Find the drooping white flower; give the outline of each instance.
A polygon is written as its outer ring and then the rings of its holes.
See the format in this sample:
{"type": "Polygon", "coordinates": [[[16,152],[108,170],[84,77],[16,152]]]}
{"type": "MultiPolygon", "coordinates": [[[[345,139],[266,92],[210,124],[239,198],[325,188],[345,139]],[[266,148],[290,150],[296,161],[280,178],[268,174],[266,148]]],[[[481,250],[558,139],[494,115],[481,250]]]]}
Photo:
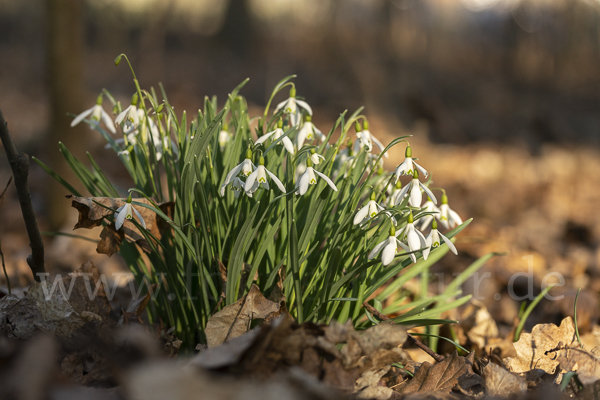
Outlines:
{"type": "MultiPolygon", "coordinates": [[[[423,249],[427,248],[427,243],[424,236],[420,231],[415,228],[414,223],[414,219],[411,211],[408,217],[407,224],[401,234],[402,240],[406,240],[407,244],[400,242],[400,244],[406,252],[413,252],[409,255],[415,264],[416,262],[416,257],[414,252],[423,249]]],[[[429,253],[424,251],[423,256],[425,261],[428,257],[429,253]]]]}
{"type": "MultiPolygon", "coordinates": [[[[364,119],[362,129],[358,121],[355,125],[357,140],[355,141],[354,148],[355,153],[358,153],[362,148],[366,148],[367,152],[371,153],[374,142],[379,149],[381,153],[385,148],[381,142],[370,133],[368,121],[364,119]]],[[[389,157],[389,155],[385,152],[384,157],[389,157]]]]}
{"type": "MultiPolygon", "coordinates": [[[[258,145],[263,143],[269,138],[274,141],[279,139],[284,133],[282,128],[283,124],[281,118],[278,122],[276,129],[272,131],[267,133],[256,140],[255,145],[258,145]]],[[[293,144],[290,138],[286,136],[278,143],[283,145],[290,154],[294,154],[295,152],[293,144]]]]}
{"type": "Polygon", "coordinates": [[[413,160],[416,160],[412,158],[412,150],[410,146],[407,146],[405,153],[405,160],[397,167],[395,171],[396,175],[396,179],[403,175],[413,175],[413,172],[417,169],[426,177],[428,176],[428,172],[422,167],[413,160]]]}
{"type": "Polygon", "coordinates": [[[322,143],[325,139],[325,135],[312,123],[312,119],[311,115],[305,115],[305,121],[302,127],[298,133],[296,140],[297,140],[297,147],[299,151],[306,140],[313,140],[318,137],[322,143]]]}
{"type": "Polygon", "coordinates": [[[306,102],[296,99],[296,90],[294,86],[290,90],[290,97],[286,100],[278,104],[274,111],[275,115],[282,108],[284,113],[289,115],[291,126],[297,126],[300,121],[299,117],[299,113],[298,106],[303,109],[307,111],[309,115],[312,115],[313,113],[311,108],[306,102]]]}
{"type": "Polygon", "coordinates": [[[269,185],[267,181],[267,175],[273,180],[281,192],[285,193],[286,189],[280,180],[275,175],[265,168],[264,164],[265,162],[264,157],[260,156],[259,165],[257,169],[249,175],[245,183],[244,189],[246,193],[253,194],[258,188],[260,186],[264,187],[267,190],[269,190],[269,185]]]}
{"type": "MultiPolygon", "coordinates": [[[[413,178],[411,182],[404,187],[397,197],[397,201],[401,201],[402,198],[409,192],[409,204],[414,207],[420,207],[422,200],[422,194],[420,189],[423,189],[425,192],[434,203],[437,204],[437,200],[431,190],[421,183],[418,178],[419,176],[418,170],[415,169],[413,172],[413,178]]],[[[396,206],[399,202],[395,204],[396,206]]]]}
{"type": "Polygon", "coordinates": [[[440,210],[433,202],[429,195],[427,200],[422,207],[425,207],[425,212],[430,212],[434,214],[429,214],[420,219],[419,222],[420,229],[423,230],[431,223],[434,217],[439,219],[440,210]]]}
{"type": "MultiPolygon", "coordinates": [[[[239,177],[235,177],[232,182],[231,184],[231,188],[234,192],[235,199],[239,198],[240,195],[244,190],[245,183],[239,177]]],[[[251,196],[252,198],[252,194],[248,194],[250,198],[251,196]]]]}
{"type": "Polygon", "coordinates": [[[132,97],[131,104],[116,117],[115,122],[116,125],[121,125],[123,122],[124,130],[130,131],[136,127],[139,123],[139,118],[137,110],[138,96],[136,92],[132,97]]]}
{"type": "Polygon", "coordinates": [[[146,224],[141,214],[135,209],[131,203],[132,199],[130,194],[125,205],[119,207],[114,215],[115,221],[115,229],[118,230],[123,226],[125,219],[129,219],[129,220],[133,219],[133,212],[137,216],[142,227],[146,230],[146,224]]]}
{"type": "Polygon", "coordinates": [[[365,206],[360,209],[355,216],[353,222],[354,225],[360,224],[364,222],[375,217],[380,211],[385,209],[375,201],[376,197],[376,193],[372,193],[370,199],[365,206]]]}
{"type": "Polygon", "coordinates": [[[322,161],[320,160],[325,160],[325,157],[317,153],[315,149],[311,149],[310,152],[310,159],[312,160],[313,164],[317,165],[322,161]]]}
{"type": "Polygon", "coordinates": [[[102,106],[103,99],[102,94],[97,97],[96,104],[91,108],[83,112],[75,117],[71,123],[71,127],[73,127],[80,123],[86,117],[91,114],[90,121],[99,126],[101,119],[111,133],[115,134],[116,132],[113,122],[110,116],[104,110],[102,106]]]}
{"type": "Polygon", "coordinates": [[[445,193],[442,196],[439,216],[438,218],[444,227],[445,229],[449,229],[453,228],[458,225],[462,224],[463,222],[459,215],[453,210],[448,206],[448,199],[445,193]]]}
{"type": "Polygon", "coordinates": [[[397,181],[396,181],[395,185],[388,202],[389,206],[395,206],[401,204],[402,201],[406,195],[406,191],[402,191],[402,184],[400,180],[399,180],[397,181]]]}
{"type": "Polygon", "coordinates": [[[327,184],[335,191],[337,191],[337,188],[333,182],[327,176],[320,172],[313,169],[312,165],[312,161],[309,157],[307,160],[307,167],[303,174],[299,178],[296,183],[295,187],[297,195],[304,195],[308,189],[309,185],[314,185],[317,183],[316,176],[317,175],[326,181],[327,184]]]}
{"type": "Polygon", "coordinates": [[[431,227],[431,231],[427,237],[426,240],[427,249],[423,251],[424,259],[426,255],[428,256],[431,250],[438,247],[442,244],[441,240],[446,243],[450,250],[456,255],[458,255],[457,249],[453,243],[448,238],[438,231],[437,226],[437,222],[433,219],[431,227]]]}
{"type": "Polygon", "coordinates": [[[397,238],[395,228],[392,226],[390,230],[388,238],[381,242],[376,245],[368,255],[368,259],[370,260],[376,257],[382,251],[381,261],[382,265],[386,266],[390,264],[393,260],[396,254],[398,248],[398,244],[403,245],[397,238]]]}
{"type": "Polygon", "coordinates": [[[228,132],[228,127],[227,123],[224,123],[220,132],[219,131],[218,141],[220,149],[223,151],[225,147],[230,141],[232,137],[232,134],[228,132]]]}
{"type": "Polygon", "coordinates": [[[256,167],[251,160],[252,152],[249,148],[246,153],[246,157],[243,162],[239,164],[230,171],[227,175],[225,180],[220,189],[220,195],[223,196],[225,195],[225,187],[234,180],[235,177],[240,173],[247,177],[251,174],[256,167]]]}
{"type": "MultiPolygon", "coordinates": [[[[164,149],[168,147],[170,140],[167,136],[163,137],[162,138],[158,127],[152,118],[146,116],[145,112],[141,109],[137,109],[137,118],[139,122],[136,126],[132,125],[129,130],[124,130],[124,133],[127,138],[128,144],[134,146],[138,144],[138,142],[143,143],[149,143],[150,137],[156,153],[156,161],[160,161],[163,155],[164,149]]],[[[123,143],[124,139],[115,139],[115,143],[123,143]]],[[[111,147],[108,144],[106,148],[111,147]]]]}

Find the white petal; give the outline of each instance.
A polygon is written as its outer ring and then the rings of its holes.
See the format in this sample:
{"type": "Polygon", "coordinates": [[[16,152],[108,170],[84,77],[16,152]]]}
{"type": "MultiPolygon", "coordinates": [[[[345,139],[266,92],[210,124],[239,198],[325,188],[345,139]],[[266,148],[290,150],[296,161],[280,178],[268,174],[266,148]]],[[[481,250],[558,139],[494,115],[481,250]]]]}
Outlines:
{"type": "Polygon", "coordinates": [[[115,229],[118,230],[121,228],[125,220],[127,213],[127,208],[128,207],[124,206],[120,209],[122,210],[119,212],[115,221],[115,229]]]}
{"type": "Polygon", "coordinates": [[[406,175],[409,168],[407,160],[408,161],[410,160],[406,159],[396,168],[395,172],[396,176],[396,181],[402,175],[406,175]]]}
{"type": "Polygon", "coordinates": [[[372,250],[369,254],[368,257],[369,260],[375,258],[383,248],[389,241],[390,240],[386,239],[385,240],[377,244],[372,250]]]}
{"type": "Polygon", "coordinates": [[[360,223],[364,220],[368,213],[369,209],[369,204],[367,204],[367,205],[361,208],[354,217],[353,224],[356,225],[360,223]]]}
{"type": "Polygon", "coordinates": [[[298,190],[297,189],[297,194],[302,195],[304,195],[308,189],[310,177],[309,171],[307,170],[302,174],[297,182],[297,186],[298,190]]]}
{"type": "Polygon", "coordinates": [[[426,186],[423,183],[419,182],[420,187],[422,188],[432,201],[435,204],[437,204],[437,200],[432,191],[426,186]]]}
{"type": "Polygon", "coordinates": [[[289,137],[288,138],[287,136],[282,139],[282,142],[285,148],[290,154],[294,154],[294,147],[292,142],[289,137]]]}
{"type": "Polygon", "coordinates": [[[419,207],[421,206],[422,198],[422,194],[419,188],[419,184],[418,180],[414,179],[413,180],[410,185],[411,185],[411,191],[410,195],[409,202],[413,207],[419,207]]]}
{"type": "Polygon", "coordinates": [[[413,228],[408,230],[407,239],[408,245],[411,250],[412,251],[416,251],[420,249],[421,249],[421,242],[420,238],[413,228]]]}
{"type": "Polygon", "coordinates": [[[299,100],[295,100],[296,104],[302,107],[303,108],[308,111],[309,115],[311,115],[311,117],[313,113],[311,108],[305,101],[299,100]]]}
{"type": "Polygon", "coordinates": [[[411,186],[411,184],[410,183],[405,186],[402,189],[398,195],[397,194],[396,200],[394,205],[399,205],[402,201],[402,200],[406,195],[411,186]]]}
{"type": "MultiPolygon", "coordinates": [[[[398,240],[397,239],[397,243],[408,253],[411,251],[404,243],[398,240]]],[[[414,264],[415,263],[417,262],[416,257],[413,253],[409,254],[414,264]]]]}
{"type": "Polygon", "coordinates": [[[259,173],[259,169],[257,169],[249,175],[245,183],[245,184],[244,188],[246,192],[251,191],[249,190],[253,187],[259,173]]]}
{"type": "Polygon", "coordinates": [[[94,109],[94,107],[93,107],[89,109],[76,116],[74,120],[72,121],[70,126],[73,127],[79,123],[86,117],[90,114],[91,114],[94,109]]]}
{"type": "Polygon", "coordinates": [[[243,163],[241,163],[235,167],[230,171],[226,177],[226,178],[220,189],[220,196],[224,196],[225,192],[225,188],[241,170],[242,168],[243,163]]]}
{"type": "Polygon", "coordinates": [[[330,178],[318,171],[314,170],[314,174],[315,173],[325,180],[331,188],[335,191],[337,191],[337,187],[335,185],[330,179],[330,178]]]}
{"type": "Polygon", "coordinates": [[[430,233],[425,240],[426,244],[425,248],[423,251],[423,256],[424,260],[427,260],[431,250],[431,231],[430,233]]]}
{"type": "Polygon", "coordinates": [[[279,189],[282,193],[286,193],[286,188],[278,178],[278,177],[265,168],[265,170],[267,173],[275,183],[279,189]]]}
{"type": "Polygon", "coordinates": [[[300,130],[296,139],[297,141],[297,145],[298,149],[302,148],[307,136],[308,136],[310,127],[309,126],[307,122],[300,130]]]}
{"type": "Polygon", "coordinates": [[[274,111],[274,115],[275,114],[282,108],[287,104],[288,100],[287,99],[277,105],[274,111]]]}
{"type": "Polygon", "coordinates": [[[132,206],[132,208],[134,212],[137,216],[139,219],[140,224],[141,224],[144,229],[147,229],[146,224],[141,214],[132,206]]]}
{"type": "Polygon", "coordinates": [[[128,107],[124,110],[117,116],[115,120],[115,124],[121,124],[121,123],[127,114],[131,106],[129,107],[128,107]]]}
{"type": "Polygon", "coordinates": [[[255,145],[256,145],[260,144],[264,142],[276,132],[276,130],[269,132],[259,138],[255,141],[255,145]]]}
{"type": "Polygon", "coordinates": [[[413,163],[426,178],[428,176],[428,172],[421,166],[418,164],[413,160],[413,163]]]}
{"type": "Polygon", "coordinates": [[[385,266],[391,263],[393,260],[396,254],[397,247],[395,241],[396,243],[396,239],[397,238],[393,237],[393,241],[389,240],[388,239],[388,243],[383,250],[381,258],[382,264],[385,266]]]}
{"type": "Polygon", "coordinates": [[[103,122],[111,133],[116,134],[116,130],[114,126],[114,124],[111,117],[109,116],[110,115],[103,110],[102,109],[102,114],[101,114],[103,122]]]}
{"type": "Polygon", "coordinates": [[[459,225],[463,222],[459,215],[453,210],[449,208],[448,209],[449,218],[452,222],[452,226],[456,225],[455,224],[459,225]]]}
{"type": "Polygon", "coordinates": [[[451,241],[451,240],[444,236],[443,234],[439,233],[439,234],[443,240],[448,246],[451,251],[456,255],[459,255],[455,246],[451,241]]]}
{"type": "MultiPolygon", "coordinates": [[[[382,143],[371,134],[371,140],[377,145],[382,153],[385,148],[382,143]]],[[[388,153],[385,153],[384,157],[389,157],[388,153]]]]}

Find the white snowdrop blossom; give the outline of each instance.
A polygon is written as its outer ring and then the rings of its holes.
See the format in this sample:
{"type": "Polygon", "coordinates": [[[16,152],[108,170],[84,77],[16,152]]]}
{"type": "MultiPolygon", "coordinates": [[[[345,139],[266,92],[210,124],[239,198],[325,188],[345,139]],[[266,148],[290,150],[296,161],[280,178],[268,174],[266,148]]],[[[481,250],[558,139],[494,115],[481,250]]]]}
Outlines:
{"type": "Polygon", "coordinates": [[[426,260],[426,255],[428,256],[431,250],[438,247],[442,244],[441,240],[446,243],[450,250],[456,255],[458,255],[457,249],[453,243],[448,238],[438,231],[437,227],[437,223],[434,219],[431,226],[431,231],[427,237],[426,240],[427,249],[423,251],[423,255],[426,260]]]}
{"type": "Polygon", "coordinates": [[[439,216],[438,218],[444,227],[445,229],[449,229],[453,228],[458,225],[462,224],[463,222],[459,215],[453,210],[448,206],[448,199],[445,193],[442,196],[441,203],[442,203],[439,209],[439,216]]]}
{"type": "Polygon", "coordinates": [[[296,139],[297,145],[298,150],[300,150],[304,144],[307,139],[311,141],[318,137],[321,142],[325,142],[325,135],[317,128],[315,126],[312,122],[312,118],[309,114],[305,117],[305,121],[302,127],[299,131],[296,139]]]}
{"type": "Polygon", "coordinates": [[[311,149],[310,152],[310,159],[312,160],[313,164],[317,165],[322,161],[320,160],[325,160],[325,157],[317,153],[315,149],[311,149]]]}
{"type": "Polygon", "coordinates": [[[434,217],[439,219],[440,214],[440,210],[433,202],[429,196],[427,200],[422,207],[425,207],[424,211],[433,213],[434,214],[429,214],[420,219],[419,222],[420,229],[423,230],[430,225],[434,218],[434,217]]]}
{"type": "MultiPolygon", "coordinates": [[[[111,133],[115,134],[116,132],[113,122],[110,116],[104,110],[102,106],[103,99],[101,94],[97,98],[96,103],[93,107],[83,112],[75,117],[71,123],[71,127],[73,127],[80,123],[81,121],[91,114],[90,121],[94,123],[95,125],[99,125],[101,119],[111,133]]],[[[91,125],[90,128],[94,128],[91,125]]]]}
{"type": "Polygon", "coordinates": [[[274,111],[274,114],[283,109],[284,113],[289,115],[291,126],[297,126],[299,122],[299,113],[298,106],[303,109],[307,111],[309,115],[312,115],[313,113],[311,108],[306,102],[296,99],[296,90],[294,86],[290,90],[290,97],[286,100],[278,104],[274,111]]]}
{"type": "MultiPolygon", "coordinates": [[[[408,217],[407,224],[401,234],[403,239],[407,241],[407,245],[401,242],[400,244],[406,252],[412,252],[410,256],[413,262],[416,263],[416,257],[414,252],[426,248],[427,244],[426,240],[424,236],[420,231],[415,228],[414,223],[414,219],[411,211],[408,217]]],[[[424,260],[427,260],[429,253],[424,251],[423,252],[423,256],[424,260]]]]}
{"type": "MultiPolygon", "coordinates": [[[[160,161],[163,155],[163,150],[169,146],[170,139],[167,137],[161,137],[161,135],[158,127],[152,118],[146,116],[145,112],[141,109],[137,109],[137,118],[139,122],[136,126],[132,126],[129,130],[124,131],[125,136],[126,134],[128,144],[133,145],[138,144],[138,137],[141,143],[148,143],[150,138],[152,139],[152,143],[155,149],[157,161],[160,161]]],[[[114,141],[117,143],[123,143],[125,140],[121,138],[114,141]]],[[[104,147],[109,148],[109,144],[104,147]]]]}
{"type": "MultiPolygon", "coordinates": [[[[280,137],[284,135],[283,127],[283,123],[281,119],[278,122],[276,129],[272,131],[267,133],[259,138],[255,142],[255,146],[263,143],[270,138],[274,141],[279,139],[280,137]]],[[[286,135],[278,144],[283,144],[284,148],[291,154],[294,154],[295,152],[293,144],[290,138],[286,135]]]]}
{"type": "Polygon", "coordinates": [[[413,175],[413,172],[417,169],[426,177],[428,176],[428,172],[422,167],[413,160],[416,160],[412,158],[412,150],[410,146],[407,146],[405,153],[405,160],[395,169],[396,179],[403,175],[413,175]]]}
{"type": "Polygon", "coordinates": [[[232,137],[232,134],[228,132],[228,124],[224,123],[220,132],[219,131],[218,141],[221,151],[223,151],[225,147],[230,141],[232,137]]]}
{"type": "Polygon", "coordinates": [[[123,124],[126,130],[129,131],[135,128],[139,123],[139,118],[137,110],[138,97],[137,93],[132,96],[131,104],[116,117],[115,122],[116,125],[120,125],[123,124]]]}
{"type": "Polygon", "coordinates": [[[231,183],[234,179],[240,173],[247,177],[251,174],[256,167],[251,160],[252,152],[249,148],[246,153],[246,157],[244,161],[232,169],[227,175],[225,180],[220,189],[220,195],[223,196],[225,195],[225,189],[227,185],[231,183]]]}
{"type": "Polygon", "coordinates": [[[353,223],[355,225],[361,224],[375,217],[380,211],[384,210],[383,207],[376,203],[375,198],[376,200],[376,194],[372,192],[370,199],[365,206],[362,207],[357,213],[354,218],[353,223]]]}
{"type": "Polygon", "coordinates": [[[382,253],[381,258],[382,265],[385,266],[389,265],[393,260],[397,252],[398,244],[403,245],[397,238],[395,228],[392,226],[390,230],[388,238],[381,242],[377,244],[369,254],[368,259],[370,260],[376,257],[380,252],[382,253]]]}
{"type": "Polygon", "coordinates": [[[114,216],[115,220],[115,229],[118,230],[123,226],[125,219],[133,220],[133,212],[137,216],[142,227],[146,230],[146,224],[141,214],[135,209],[131,203],[132,199],[130,194],[127,200],[126,204],[118,208],[114,216]]]}
{"type": "MultiPolygon", "coordinates": [[[[362,129],[358,121],[355,126],[357,139],[354,145],[354,150],[357,154],[362,148],[366,148],[366,151],[370,153],[372,151],[373,143],[379,148],[381,153],[385,148],[382,143],[371,134],[369,130],[369,126],[368,121],[364,120],[362,129]]],[[[390,156],[385,152],[384,157],[388,158],[390,156]]]]}
{"type": "MultiPolygon", "coordinates": [[[[409,192],[409,204],[414,207],[420,207],[422,200],[422,194],[420,189],[423,189],[425,192],[434,203],[437,204],[437,200],[431,190],[421,183],[418,178],[419,176],[418,170],[415,169],[413,172],[413,178],[411,182],[404,187],[397,197],[397,200],[401,201],[402,198],[409,192]]],[[[394,204],[398,205],[399,203],[394,204]]]]}
{"type": "Polygon", "coordinates": [[[401,204],[402,201],[406,195],[406,191],[403,192],[402,188],[402,184],[400,180],[398,180],[395,184],[394,189],[393,189],[388,201],[389,206],[395,206],[401,204]]]}
{"type": "Polygon", "coordinates": [[[326,181],[327,184],[335,191],[337,191],[337,188],[333,182],[327,176],[320,172],[313,169],[312,165],[312,161],[309,157],[307,160],[307,167],[303,174],[299,178],[296,183],[295,189],[297,195],[304,195],[308,189],[309,185],[315,185],[317,182],[316,174],[317,175],[326,181]]]}
{"type": "Polygon", "coordinates": [[[281,192],[285,193],[286,189],[282,182],[278,179],[276,175],[267,170],[264,165],[265,162],[264,157],[260,156],[259,165],[257,169],[249,175],[245,183],[244,189],[247,194],[252,194],[261,186],[267,190],[269,190],[269,185],[267,181],[267,175],[272,179],[281,192]]]}
{"type": "MultiPolygon", "coordinates": [[[[234,192],[235,199],[239,198],[240,194],[244,191],[245,183],[239,177],[235,177],[231,183],[231,188],[234,192]]],[[[253,195],[249,194],[250,198],[251,197],[253,195]]]]}

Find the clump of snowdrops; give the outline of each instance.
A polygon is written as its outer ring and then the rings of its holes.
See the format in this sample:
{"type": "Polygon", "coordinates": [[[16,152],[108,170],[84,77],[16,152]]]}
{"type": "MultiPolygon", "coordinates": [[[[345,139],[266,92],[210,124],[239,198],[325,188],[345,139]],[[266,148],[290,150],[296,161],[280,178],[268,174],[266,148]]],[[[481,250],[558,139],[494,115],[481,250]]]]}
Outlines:
{"type": "MultiPolygon", "coordinates": [[[[125,58],[134,77],[135,91],[126,109],[106,89],[99,95],[95,106],[75,117],[72,126],[84,121],[104,137],[133,180],[129,191],[114,185],[90,155],[91,168],[76,160],[61,143],[61,151],[91,196],[127,198],[127,203],[104,222],[120,230],[126,218],[135,223],[153,249],[146,257],[135,244],[123,242],[120,252],[139,283],[158,284],[148,311],[151,320],[176,329],[177,335],[190,345],[205,340],[203,332],[209,318],[224,307],[238,301],[255,283],[266,296],[281,286],[290,314],[299,322],[353,321],[358,328],[378,323],[361,305],[367,299],[384,314],[396,315],[394,322],[415,326],[447,323],[439,315],[468,301],[469,296],[460,296],[460,283],[486,260],[478,260],[436,297],[429,298],[425,289],[418,295],[402,289],[407,280],[420,276],[426,289],[428,269],[448,251],[458,253],[451,239],[471,221],[464,222],[450,207],[444,190],[431,187],[431,174],[418,163],[405,135],[384,146],[369,129],[368,119],[360,109],[349,115],[345,110],[330,126],[314,126],[312,107],[301,97],[289,75],[275,86],[261,116],[251,116],[245,99],[239,93],[246,81],[234,89],[220,108],[216,97],[207,98],[194,117],[174,111],[161,85],[159,92],[141,89],[127,58],[121,54],[115,64],[125,58]],[[143,206],[155,212],[172,226],[159,240],[149,233],[138,210],[143,206]],[[405,146],[406,159],[391,172],[383,169],[383,159],[394,145],[405,146]],[[157,203],[170,201],[175,205],[171,217],[162,212],[157,203]],[[152,204],[136,202],[135,197],[146,197],[152,204]],[[112,106],[106,110],[102,100],[108,100],[112,106]],[[394,302],[385,301],[394,293],[394,302]]],[[[72,193],[74,187],[54,174],[72,193]]]]}

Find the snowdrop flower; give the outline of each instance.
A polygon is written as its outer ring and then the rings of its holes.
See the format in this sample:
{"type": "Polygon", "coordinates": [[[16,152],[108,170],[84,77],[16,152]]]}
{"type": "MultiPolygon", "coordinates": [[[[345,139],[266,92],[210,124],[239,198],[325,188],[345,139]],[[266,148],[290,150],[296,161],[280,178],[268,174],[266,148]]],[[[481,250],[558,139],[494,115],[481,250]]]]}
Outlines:
{"type": "Polygon", "coordinates": [[[435,214],[430,214],[423,217],[420,221],[420,229],[423,230],[428,226],[429,226],[434,218],[434,216],[439,219],[440,211],[438,207],[433,203],[432,199],[428,196],[428,199],[423,206],[424,208],[425,206],[425,212],[431,212],[435,214]]]}
{"type": "MultiPolygon", "coordinates": [[[[245,183],[239,177],[235,177],[232,182],[231,184],[231,188],[234,192],[235,199],[239,198],[240,195],[244,190],[245,183]]],[[[252,194],[248,194],[250,198],[251,196],[252,198],[252,194]]]]}
{"type": "Polygon", "coordinates": [[[428,256],[432,248],[437,248],[442,244],[441,240],[448,245],[449,249],[456,255],[458,255],[457,249],[453,243],[445,236],[438,231],[437,227],[437,223],[434,219],[431,226],[431,231],[427,237],[426,240],[427,249],[423,251],[424,258],[426,259],[426,255],[428,256]]]}
{"type": "Polygon", "coordinates": [[[251,160],[252,152],[249,148],[246,153],[246,157],[244,161],[232,169],[227,175],[225,180],[220,189],[220,195],[223,196],[225,195],[225,188],[228,184],[232,182],[235,177],[241,172],[244,176],[248,177],[256,167],[251,160]]]}
{"type": "Polygon", "coordinates": [[[422,167],[413,160],[416,160],[412,158],[412,150],[410,146],[407,146],[405,153],[405,160],[397,167],[395,172],[396,174],[396,179],[403,175],[413,175],[413,172],[417,169],[426,177],[428,176],[428,172],[422,167]]]}
{"type": "Polygon", "coordinates": [[[457,225],[463,224],[463,222],[459,215],[453,210],[448,206],[448,199],[445,193],[442,195],[441,204],[439,211],[439,216],[438,218],[444,227],[445,229],[449,229],[453,228],[457,225]]]}
{"type": "Polygon", "coordinates": [[[135,92],[131,98],[131,104],[119,114],[115,120],[115,124],[120,125],[123,123],[125,127],[129,131],[136,128],[140,122],[137,110],[138,96],[135,92]]]}
{"type": "Polygon", "coordinates": [[[335,191],[337,191],[337,187],[335,185],[327,176],[320,172],[313,169],[312,165],[313,165],[312,161],[309,157],[307,160],[307,167],[305,171],[299,178],[296,183],[295,189],[297,195],[304,195],[308,189],[309,185],[314,185],[317,183],[315,174],[324,179],[329,186],[335,191]]]}
{"type": "MultiPolygon", "coordinates": [[[[283,121],[280,119],[277,124],[277,128],[272,131],[267,133],[256,140],[255,145],[263,144],[269,137],[274,141],[279,139],[284,133],[282,128],[283,126],[283,121]]],[[[283,145],[287,151],[291,154],[295,153],[294,147],[292,142],[288,136],[286,136],[278,143],[283,145]]]]}
{"type": "Polygon", "coordinates": [[[383,207],[376,203],[375,198],[376,200],[376,194],[372,192],[369,202],[363,207],[359,210],[355,216],[353,221],[354,225],[361,224],[361,223],[373,218],[379,213],[377,212],[384,210],[383,207]]]}
{"type": "Polygon", "coordinates": [[[118,208],[114,216],[115,220],[115,229],[118,230],[123,226],[125,219],[132,220],[133,218],[133,212],[137,216],[139,220],[142,227],[146,230],[146,225],[144,220],[141,214],[131,205],[132,198],[130,194],[127,199],[126,204],[118,208]]]}
{"type": "MultiPolygon", "coordinates": [[[[419,250],[427,248],[427,243],[425,238],[421,232],[415,228],[414,224],[414,220],[412,212],[408,216],[407,224],[402,233],[402,237],[407,241],[407,245],[401,242],[400,243],[404,250],[408,252],[412,252],[410,256],[413,262],[416,263],[416,257],[414,252],[419,250]]],[[[423,256],[424,260],[427,260],[429,253],[423,250],[423,256]]]]}
{"type": "Polygon", "coordinates": [[[228,131],[228,124],[224,123],[220,132],[219,131],[218,141],[221,151],[223,151],[227,143],[231,140],[232,136],[228,131]]]}
{"type": "Polygon", "coordinates": [[[103,121],[108,129],[111,133],[115,134],[116,132],[113,122],[111,118],[104,110],[102,106],[103,99],[102,94],[97,97],[96,104],[91,108],[87,110],[76,116],[74,120],[71,123],[71,127],[73,127],[80,123],[86,117],[91,114],[90,120],[97,125],[99,125],[101,119],[103,121]]]}
{"type": "Polygon", "coordinates": [[[311,149],[310,152],[310,159],[312,160],[313,164],[318,165],[321,161],[321,159],[324,160],[326,159],[321,155],[317,153],[315,149],[311,149]]]}
{"type": "MultiPolygon", "coordinates": [[[[362,148],[366,148],[367,152],[371,153],[374,142],[382,153],[385,148],[382,143],[378,140],[370,133],[368,121],[364,120],[362,129],[358,121],[355,125],[357,139],[354,146],[354,150],[357,154],[362,148]]],[[[389,157],[389,155],[385,152],[384,157],[389,157]]]]}
{"type": "Polygon", "coordinates": [[[390,229],[388,238],[376,245],[370,253],[369,252],[368,259],[370,260],[376,257],[382,251],[381,261],[382,265],[386,266],[390,264],[393,260],[397,252],[398,244],[403,245],[397,238],[395,228],[392,226],[390,229]]]}
{"type": "MultiPolygon", "coordinates": [[[[398,195],[397,200],[399,199],[401,200],[409,191],[409,204],[414,207],[420,207],[422,200],[422,194],[420,188],[424,190],[429,197],[437,205],[437,201],[431,190],[421,183],[418,178],[419,174],[417,168],[413,172],[413,178],[411,182],[405,186],[402,190],[398,195]]],[[[398,205],[399,203],[394,204],[398,205]]]]}
{"type": "Polygon", "coordinates": [[[252,194],[257,190],[259,186],[263,186],[267,190],[269,190],[269,185],[267,181],[267,175],[273,180],[281,192],[285,193],[286,189],[282,182],[278,179],[276,175],[267,170],[264,166],[265,161],[263,156],[261,156],[259,161],[259,165],[257,169],[249,175],[245,183],[244,190],[248,193],[252,194]]]}
{"type": "Polygon", "coordinates": [[[313,113],[311,108],[306,102],[296,99],[296,90],[294,86],[290,90],[290,97],[286,100],[278,104],[275,110],[274,109],[274,114],[283,109],[284,113],[289,115],[290,119],[291,125],[294,126],[298,125],[299,121],[299,115],[298,106],[302,108],[307,111],[309,115],[312,115],[313,113]]]}
{"type": "Polygon", "coordinates": [[[305,121],[296,138],[297,142],[297,148],[301,149],[303,145],[305,140],[314,140],[317,136],[322,143],[325,139],[325,137],[321,131],[317,128],[316,128],[312,122],[312,118],[309,114],[305,117],[305,121]]]}

